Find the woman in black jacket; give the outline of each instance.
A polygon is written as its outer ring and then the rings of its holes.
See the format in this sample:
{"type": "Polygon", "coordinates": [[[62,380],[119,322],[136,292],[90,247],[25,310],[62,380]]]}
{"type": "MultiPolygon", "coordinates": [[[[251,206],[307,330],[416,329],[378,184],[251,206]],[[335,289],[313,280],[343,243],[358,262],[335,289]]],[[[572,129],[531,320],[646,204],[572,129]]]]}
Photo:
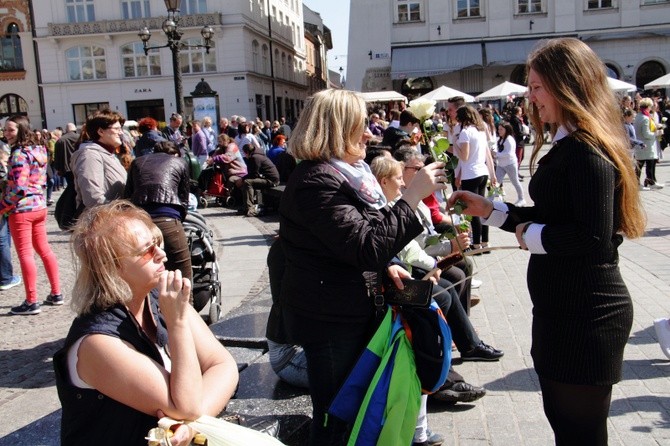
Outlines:
{"type": "MultiPolygon", "coordinates": [[[[451,204],[460,199],[467,203],[466,213],[488,218],[487,223],[515,233],[521,247],[531,252],[527,280],[533,307],[532,343],[531,352],[542,392],[545,413],[554,431],[557,445],[607,445],[607,419],[611,398],[612,385],[621,379],[623,355],[632,325],[633,307],[629,293],[618,268],[618,247],[623,241],[623,235],[632,238],[643,235],[645,223],[640,202],[637,179],[628,152],[629,142],[625,135],[617,102],[607,83],[604,64],[587,45],[576,39],[553,39],[530,54],[527,66],[532,119],[535,129],[542,129],[542,122],[550,124],[553,147],[540,159],[528,189],[535,206],[519,207],[506,203],[492,202],[467,192],[456,192],[450,199],[451,204]]],[[[544,134],[538,131],[531,160],[533,166],[544,143],[544,134]]]]}
{"type": "Polygon", "coordinates": [[[191,256],[182,223],[187,213],[189,197],[189,175],[186,163],[180,156],[180,151],[172,141],[161,141],[154,147],[154,152],[144,156],[136,158],[132,163],[128,173],[128,179],[125,187],[124,196],[134,204],[142,208],[149,213],[154,223],[162,231],[164,242],[164,247],[167,257],[166,268],[171,271],[177,269],[181,271],[182,277],[192,279],[191,256]]]}
{"type": "MultiPolygon", "coordinates": [[[[323,90],[311,98],[291,136],[290,153],[301,161],[287,183],[280,207],[280,232],[286,260],[280,295],[283,323],[291,343],[302,345],[306,354],[313,410],[313,419],[309,444],[323,446],[346,444],[349,427],[341,421],[325,415],[332,399],[365,346],[375,327],[375,309],[372,299],[368,296],[362,273],[366,271],[382,271],[398,251],[422,231],[422,226],[414,212],[420,200],[436,190],[446,188],[444,171],[440,164],[429,165],[417,173],[417,179],[393,208],[385,209],[386,199],[364,160],[365,144],[371,136],[365,125],[366,112],[365,103],[353,92],[342,90],[323,90]]],[[[392,267],[389,275],[397,279],[399,272],[392,267]]]]}

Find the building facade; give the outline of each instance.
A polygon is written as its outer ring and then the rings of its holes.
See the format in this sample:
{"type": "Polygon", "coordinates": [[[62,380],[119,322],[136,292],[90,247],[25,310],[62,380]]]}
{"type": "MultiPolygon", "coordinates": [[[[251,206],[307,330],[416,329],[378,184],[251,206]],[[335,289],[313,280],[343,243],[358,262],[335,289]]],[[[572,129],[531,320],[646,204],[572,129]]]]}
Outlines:
{"type": "Polygon", "coordinates": [[[557,37],[576,37],[586,42],[607,65],[610,76],[635,84],[640,88],[646,83],[670,71],[670,0],[381,0],[351,0],[347,79],[347,88],[362,91],[394,90],[412,98],[444,85],[472,94],[477,94],[506,80],[525,85],[524,64],[528,54],[542,39],[557,37]]]}
{"type": "Polygon", "coordinates": [[[327,51],[333,48],[330,29],[324,25],[320,15],[306,6],[303,6],[303,13],[305,25],[306,65],[306,73],[308,88],[308,97],[313,94],[328,87],[327,51]]]}
{"type": "Polygon", "coordinates": [[[38,74],[33,44],[30,4],[28,0],[5,0],[0,3],[0,123],[13,114],[22,114],[29,117],[33,126],[42,128],[41,116],[42,110],[37,86],[38,82],[38,74]]]}
{"type": "MultiPolygon", "coordinates": [[[[151,49],[146,55],[137,32],[143,27],[148,27],[152,34],[148,43],[149,47],[165,45],[167,40],[162,28],[167,12],[163,0],[32,0],[36,12],[34,20],[44,106],[44,119],[49,128],[71,121],[81,124],[92,110],[107,106],[122,113],[131,120],[151,116],[162,122],[176,109],[172,54],[169,48],[151,49]]],[[[203,78],[216,93],[216,116],[242,115],[250,118],[275,119],[283,115],[290,119],[296,116],[304,105],[308,88],[305,74],[306,56],[302,3],[298,0],[185,0],[181,2],[178,26],[183,33],[181,41],[190,46],[203,45],[200,29],[207,24],[215,31],[209,54],[204,48],[185,47],[180,50],[179,62],[185,99],[185,114],[187,118],[194,114],[191,93],[203,78]]]]}

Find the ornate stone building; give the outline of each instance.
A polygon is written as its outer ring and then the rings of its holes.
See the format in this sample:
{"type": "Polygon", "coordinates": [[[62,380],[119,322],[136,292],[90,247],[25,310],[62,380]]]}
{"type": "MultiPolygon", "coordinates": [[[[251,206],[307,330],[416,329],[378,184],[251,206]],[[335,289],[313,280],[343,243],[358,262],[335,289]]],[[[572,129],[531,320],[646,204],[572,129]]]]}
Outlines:
{"type": "MultiPolygon", "coordinates": [[[[167,14],[164,2],[157,0],[120,0],[109,2],[98,0],[33,0],[35,11],[35,40],[39,49],[46,123],[52,127],[71,120],[80,125],[91,110],[107,106],[122,113],[130,119],[137,119],[149,115],[161,121],[176,109],[172,56],[169,48],[151,49],[146,56],[137,31],[146,26],[153,33],[148,46],[160,46],[166,43],[166,36],[161,29],[167,14]]],[[[300,0],[183,0],[178,27],[184,32],[181,41],[189,45],[203,44],[200,29],[209,24],[214,30],[213,44],[208,54],[204,48],[185,47],[180,51],[178,67],[182,75],[186,118],[193,115],[193,102],[190,95],[203,77],[216,93],[216,114],[220,116],[241,115],[251,118],[274,119],[284,115],[290,119],[298,114],[308,93],[305,73],[306,57],[302,4],[300,0]]]]}
{"type": "Polygon", "coordinates": [[[36,60],[33,48],[30,4],[28,0],[3,0],[0,4],[0,122],[4,121],[5,118],[14,114],[23,114],[29,117],[33,126],[37,128],[42,128],[43,124],[41,120],[42,111],[38,89],[38,73],[35,61],[36,60]]]}

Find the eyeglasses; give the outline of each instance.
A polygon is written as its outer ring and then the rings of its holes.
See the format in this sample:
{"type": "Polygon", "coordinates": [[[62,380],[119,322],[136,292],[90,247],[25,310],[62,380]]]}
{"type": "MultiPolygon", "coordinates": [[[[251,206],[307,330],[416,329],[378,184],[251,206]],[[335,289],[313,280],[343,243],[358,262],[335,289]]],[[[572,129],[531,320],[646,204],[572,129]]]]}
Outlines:
{"type": "Polygon", "coordinates": [[[156,257],[157,253],[156,250],[160,244],[159,239],[153,238],[151,244],[143,249],[137,253],[133,254],[132,257],[138,256],[143,261],[148,261],[156,257]]]}
{"type": "Polygon", "coordinates": [[[420,171],[423,167],[422,165],[421,167],[415,166],[405,166],[404,169],[410,169],[415,171],[416,172],[420,171]]]}
{"type": "Polygon", "coordinates": [[[108,126],[107,130],[111,130],[117,132],[121,132],[122,130],[122,126],[118,125],[113,125],[109,127],[108,126]]]}

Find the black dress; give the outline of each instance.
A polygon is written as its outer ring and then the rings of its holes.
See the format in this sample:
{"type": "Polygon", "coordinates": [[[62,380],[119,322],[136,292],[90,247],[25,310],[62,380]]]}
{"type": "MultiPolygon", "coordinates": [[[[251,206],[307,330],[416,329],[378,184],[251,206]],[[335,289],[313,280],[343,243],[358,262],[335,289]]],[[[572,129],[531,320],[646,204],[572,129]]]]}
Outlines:
{"type": "Polygon", "coordinates": [[[624,349],[631,331],[633,312],[631,299],[618,267],[618,247],[624,239],[620,234],[618,175],[614,166],[595,149],[569,136],[562,139],[541,159],[529,185],[529,191],[535,205],[529,208],[517,208],[512,205],[503,229],[513,231],[517,223],[528,221],[547,225],[542,229],[542,244],[547,254],[533,254],[530,258],[527,277],[528,286],[533,306],[532,345],[531,353],[538,376],[569,384],[596,385],[610,385],[620,381],[624,349]]]}

